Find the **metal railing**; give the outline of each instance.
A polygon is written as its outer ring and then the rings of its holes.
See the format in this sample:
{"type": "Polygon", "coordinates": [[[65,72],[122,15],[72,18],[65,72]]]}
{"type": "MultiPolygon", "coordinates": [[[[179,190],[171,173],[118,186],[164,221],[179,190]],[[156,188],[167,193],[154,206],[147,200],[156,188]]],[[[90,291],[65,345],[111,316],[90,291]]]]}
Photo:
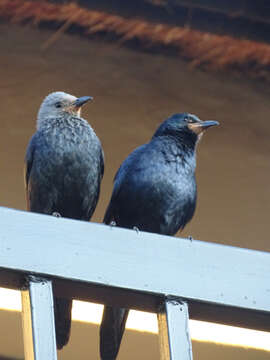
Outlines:
{"type": "Polygon", "coordinates": [[[188,324],[188,318],[210,321],[262,330],[270,331],[270,253],[250,250],[193,240],[158,235],[85,222],[0,208],[0,286],[22,289],[25,360],[57,360],[54,326],[53,293],[62,297],[74,298],[158,313],[160,346],[162,359],[181,360],[193,359],[188,324]]]}

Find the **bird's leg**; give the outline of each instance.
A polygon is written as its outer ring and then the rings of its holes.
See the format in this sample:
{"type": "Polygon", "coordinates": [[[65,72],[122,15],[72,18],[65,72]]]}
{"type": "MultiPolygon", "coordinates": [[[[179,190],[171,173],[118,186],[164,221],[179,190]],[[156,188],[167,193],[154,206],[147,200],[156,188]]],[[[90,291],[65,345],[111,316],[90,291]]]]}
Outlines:
{"type": "Polygon", "coordinates": [[[139,228],[135,226],[134,225],[133,230],[135,230],[138,234],[139,232],[139,228]]]}
{"type": "Polygon", "coordinates": [[[61,216],[61,214],[57,212],[53,212],[52,215],[53,216],[60,218],[61,216]]]}
{"type": "Polygon", "coordinates": [[[193,241],[194,240],[192,236],[188,236],[187,239],[191,241],[193,241]]]}
{"type": "Polygon", "coordinates": [[[116,226],[116,222],[115,221],[111,221],[109,225],[111,226],[109,227],[115,227],[116,226]]]}

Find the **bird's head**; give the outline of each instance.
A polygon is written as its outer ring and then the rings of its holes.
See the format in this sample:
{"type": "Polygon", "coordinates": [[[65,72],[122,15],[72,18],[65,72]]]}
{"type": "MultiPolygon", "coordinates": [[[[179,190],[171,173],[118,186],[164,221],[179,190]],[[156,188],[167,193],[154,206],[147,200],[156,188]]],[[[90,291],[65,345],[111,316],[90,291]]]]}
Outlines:
{"type": "Polygon", "coordinates": [[[88,101],[94,99],[89,96],[85,96],[77,98],[75,96],[68,94],[64,92],[53,92],[48,95],[43,101],[40,107],[38,114],[38,127],[45,119],[52,118],[56,118],[61,117],[65,115],[73,115],[80,117],[81,107],[88,101]]]}
{"type": "Polygon", "coordinates": [[[182,113],[180,114],[175,114],[170,117],[161,124],[154,135],[155,137],[158,136],[168,135],[177,138],[181,141],[185,141],[190,142],[196,144],[201,137],[205,130],[211,127],[220,124],[216,121],[210,120],[204,121],[200,120],[197,116],[189,113],[182,113]]]}

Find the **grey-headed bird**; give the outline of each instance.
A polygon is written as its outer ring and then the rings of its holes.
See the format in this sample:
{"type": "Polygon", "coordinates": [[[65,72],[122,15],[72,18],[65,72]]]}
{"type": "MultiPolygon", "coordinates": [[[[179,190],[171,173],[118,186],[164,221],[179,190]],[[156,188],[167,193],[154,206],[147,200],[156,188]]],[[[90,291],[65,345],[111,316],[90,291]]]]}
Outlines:
{"type": "MultiPolygon", "coordinates": [[[[201,121],[197,116],[187,113],[173,115],[162,123],[154,134],[150,142],[141,146],[132,152],[121,165],[115,176],[112,196],[104,217],[104,223],[109,225],[112,221],[118,226],[126,228],[136,228],[142,231],[152,232],[167,235],[175,235],[178,230],[182,230],[191,219],[195,211],[197,194],[195,174],[196,162],[196,149],[198,141],[205,130],[214,125],[219,125],[217,121],[201,121]]],[[[100,331],[100,352],[102,360],[113,360],[117,357],[128,314],[128,309],[105,306],[100,331]]]]}
{"type": "MultiPolygon", "coordinates": [[[[88,221],[91,217],[96,207],[99,198],[100,186],[104,170],[104,159],[102,147],[99,139],[87,121],[81,117],[81,107],[92,98],[88,96],[78,98],[63,92],[53,92],[46,97],[40,107],[37,119],[37,129],[30,141],[27,150],[25,160],[25,172],[27,207],[29,211],[88,221]]],[[[67,344],[69,338],[71,325],[71,313],[72,301],[64,298],[54,298],[57,348],[60,349],[67,344]]]]}

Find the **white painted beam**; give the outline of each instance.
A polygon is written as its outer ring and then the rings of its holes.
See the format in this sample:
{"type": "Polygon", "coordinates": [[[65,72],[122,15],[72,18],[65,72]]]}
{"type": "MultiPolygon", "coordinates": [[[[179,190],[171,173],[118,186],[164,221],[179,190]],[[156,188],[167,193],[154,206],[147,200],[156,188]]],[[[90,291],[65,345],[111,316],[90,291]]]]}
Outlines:
{"type": "Polygon", "coordinates": [[[159,333],[159,337],[161,360],[192,360],[192,346],[189,328],[189,318],[188,307],[187,303],[176,300],[169,299],[166,300],[162,309],[158,314],[159,333]]]}
{"type": "Polygon", "coordinates": [[[16,278],[16,274],[33,273],[45,277],[57,277],[56,286],[62,278],[69,285],[73,281],[74,287],[66,286],[74,297],[80,297],[100,301],[118,296],[119,304],[144,309],[148,299],[153,311],[159,305],[162,296],[170,295],[187,300],[190,306],[190,315],[194,318],[222,322],[266,330],[270,330],[270,253],[232,247],[217,244],[147,233],[90,223],[0,208],[0,265],[5,275],[10,272],[12,281],[16,278]],[[117,287],[121,289],[116,291],[108,287],[117,287]]]}
{"type": "Polygon", "coordinates": [[[23,327],[24,346],[25,360],[57,360],[57,358],[54,313],[53,300],[52,285],[50,281],[32,276],[28,276],[28,287],[22,291],[22,305],[23,327]]]}

